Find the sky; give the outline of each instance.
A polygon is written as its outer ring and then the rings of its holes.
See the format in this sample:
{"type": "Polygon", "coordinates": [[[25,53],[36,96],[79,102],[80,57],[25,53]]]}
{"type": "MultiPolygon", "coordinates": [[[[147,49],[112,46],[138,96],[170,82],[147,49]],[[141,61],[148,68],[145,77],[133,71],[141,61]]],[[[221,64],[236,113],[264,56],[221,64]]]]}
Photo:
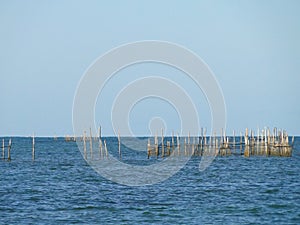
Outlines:
{"type": "MultiPolygon", "coordinates": [[[[175,1],[102,1],[30,0],[26,1],[16,0],[0,0],[0,136],[18,135],[27,136],[34,133],[38,136],[47,136],[73,134],[72,113],[74,96],[81,78],[95,59],[116,47],[127,43],[146,40],[159,40],[176,43],[189,49],[202,58],[213,72],[222,90],[226,104],[227,132],[242,131],[247,127],[254,129],[266,127],[285,128],[291,135],[300,135],[300,106],[298,102],[300,98],[299,86],[300,82],[300,1],[255,1],[175,1]]],[[[126,83],[145,75],[165,76],[182,85],[197,103],[195,103],[201,114],[200,125],[208,128],[212,125],[209,108],[204,96],[195,86],[178,71],[158,65],[147,64],[126,69],[119,72],[129,76],[115,76],[110,82],[110,88],[103,89],[103,97],[99,96],[95,109],[96,114],[95,123],[102,126],[103,135],[113,135],[110,114],[110,107],[115,96],[126,83]]],[[[136,105],[131,112],[130,118],[132,129],[137,135],[148,135],[149,119],[153,121],[157,118],[163,118],[168,132],[179,127],[178,116],[170,104],[166,104],[158,99],[149,99],[136,105]],[[160,106],[158,110],[145,110],[145,106],[151,109],[152,105],[160,106]]]]}

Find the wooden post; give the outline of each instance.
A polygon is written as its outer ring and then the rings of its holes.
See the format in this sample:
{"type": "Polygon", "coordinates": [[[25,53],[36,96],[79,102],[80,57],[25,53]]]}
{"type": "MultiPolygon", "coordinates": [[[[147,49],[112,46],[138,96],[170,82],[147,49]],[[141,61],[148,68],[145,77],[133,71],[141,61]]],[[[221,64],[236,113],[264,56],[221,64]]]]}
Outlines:
{"type": "Polygon", "coordinates": [[[103,146],[101,138],[99,138],[99,158],[102,159],[103,155],[103,146]]]}
{"type": "Polygon", "coordinates": [[[201,141],[200,146],[202,149],[203,145],[203,128],[201,126],[201,141]]]}
{"type": "Polygon", "coordinates": [[[243,143],[242,139],[243,137],[242,132],[240,132],[240,154],[242,154],[242,143],[243,143]]]}
{"type": "Polygon", "coordinates": [[[247,146],[249,145],[245,146],[244,155],[244,157],[249,157],[250,155],[249,146],[247,146]]]}
{"type": "Polygon", "coordinates": [[[270,130],[268,127],[267,132],[267,144],[269,145],[271,141],[270,134],[270,130]]]}
{"type": "Polygon", "coordinates": [[[196,141],[194,136],[193,138],[192,150],[191,154],[194,155],[195,153],[195,145],[196,141]]]}
{"type": "Polygon", "coordinates": [[[206,127],[204,130],[204,146],[208,145],[207,144],[206,133],[206,127]]]}
{"type": "Polygon", "coordinates": [[[93,152],[92,139],[92,131],[90,126],[90,156],[92,161],[93,157],[93,152]]]}
{"type": "Polygon", "coordinates": [[[11,161],[11,146],[12,142],[10,138],[9,140],[8,149],[8,155],[7,160],[10,161],[11,161]]]}
{"type": "Polygon", "coordinates": [[[105,150],[106,158],[108,158],[108,152],[106,142],[104,139],[104,144],[105,150]]]}
{"type": "Polygon", "coordinates": [[[218,156],[219,152],[219,145],[218,147],[219,143],[218,145],[218,139],[216,139],[216,140],[215,146],[216,144],[215,148],[218,156]]]}
{"type": "Polygon", "coordinates": [[[147,152],[147,158],[149,159],[151,155],[151,149],[150,138],[148,138],[147,152]]]}
{"type": "Polygon", "coordinates": [[[163,131],[163,127],[161,130],[161,154],[163,158],[164,156],[164,140],[163,131]]]}
{"type": "Polygon", "coordinates": [[[223,138],[223,142],[226,148],[227,143],[225,142],[227,142],[226,135],[226,130],[224,128],[223,138]]]}
{"type": "Polygon", "coordinates": [[[265,126],[264,131],[264,138],[265,144],[267,147],[267,130],[265,126]]]}
{"type": "Polygon", "coordinates": [[[245,145],[249,145],[248,136],[248,128],[246,128],[245,133],[245,145]]]}
{"type": "Polygon", "coordinates": [[[174,141],[174,131],[172,131],[172,148],[173,150],[175,146],[174,141]]]}
{"type": "Polygon", "coordinates": [[[235,134],[235,130],[233,130],[233,144],[234,152],[236,152],[236,145],[235,147],[236,143],[235,134]]]}
{"type": "Polygon", "coordinates": [[[167,141],[167,154],[170,155],[170,141],[167,141]]]}
{"type": "Polygon", "coordinates": [[[98,138],[101,139],[101,126],[99,126],[98,129],[98,138]]]}
{"type": "Polygon", "coordinates": [[[118,144],[119,156],[120,160],[122,158],[121,153],[121,142],[120,137],[120,133],[118,130],[118,144]]]}
{"type": "Polygon", "coordinates": [[[160,156],[159,155],[158,142],[157,132],[155,135],[155,145],[156,157],[160,156]]]}
{"type": "Polygon", "coordinates": [[[85,160],[87,160],[87,155],[86,142],[86,131],[84,131],[83,141],[84,155],[85,160]]]}
{"type": "Polygon", "coordinates": [[[180,144],[179,135],[177,132],[177,145],[178,151],[178,155],[180,155],[180,144]]]}
{"type": "Polygon", "coordinates": [[[32,142],[32,159],[34,162],[35,158],[35,138],[33,133],[32,142]]]}
{"type": "Polygon", "coordinates": [[[4,161],[5,157],[5,146],[4,139],[2,139],[2,158],[4,161]]]}
{"type": "Polygon", "coordinates": [[[184,149],[185,155],[187,155],[187,151],[186,140],[186,136],[184,139],[184,149]]]}

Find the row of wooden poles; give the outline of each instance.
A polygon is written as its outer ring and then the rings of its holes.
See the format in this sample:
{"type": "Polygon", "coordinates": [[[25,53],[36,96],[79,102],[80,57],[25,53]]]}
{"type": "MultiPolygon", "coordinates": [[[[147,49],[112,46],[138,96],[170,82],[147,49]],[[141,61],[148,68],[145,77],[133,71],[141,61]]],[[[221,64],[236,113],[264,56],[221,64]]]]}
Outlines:
{"type": "MultiPolygon", "coordinates": [[[[109,154],[107,148],[106,140],[104,139],[102,142],[101,131],[101,127],[99,127],[98,130],[98,136],[92,136],[92,131],[90,127],[90,131],[89,136],[88,138],[87,135],[86,131],[83,132],[83,136],[82,137],[81,136],[79,141],[82,141],[83,143],[83,153],[85,160],[90,159],[90,160],[99,159],[109,158],[109,154]],[[95,147],[93,144],[93,140],[94,138],[94,141],[98,141],[97,152],[94,152],[94,151],[93,147],[95,147]],[[87,143],[89,143],[89,153],[88,155],[87,143]],[[94,153],[97,154],[98,154],[98,156],[94,156],[94,153]]],[[[120,134],[118,131],[118,151],[120,160],[122,158],[121,149],[121,141],[120,134]]],[[[69,141],[73,139],[71,139],[66,139],[66,141],[69,141]]],[[[73,140],[76,140],[76,138],[74,135],[73,140]]]]}
{"type": "MultiPolygon", "coordinates": [[[[5,146],[5,141],[6,140],[2,139],[2,160],[8,159],[7,160],[7,161],[11,161],[11,157],[12,143],[12,139],[10,138],[8,142],[8,144],[9,145],[5,146]],[[7,159],[5,156],[5,148],[7,148],[7,159]]],[[[35,138],[33,134],[32,139],[32,160],[35,160],[35,138]]]]}
{"type": "Polygon", "coordinates": [[[7,157],[7,161],[11,161],[11,153],[12,141],[13,140],[9,139],[8,144],[9,145],[5,146],[5,141],[6,140],[2,139],[2,160],[5,160],[6,159],[5,156],[5,148],[7,148],[7,157]]]}
{"type": "Polygon", "coordinates": [[[172,132],[171,140],[165,140],[163,128],[161,134],[161,142],[159,143],[157,134],[154,138],[154,145],[151,145],[150,137],[148,140],[147,151],[147,157],[149,158],[152,156],[159,157],[159,156],[163,157],[171,155],[173,153],[179,155],[196,155],[201,156],[204,154],[219,155],[223,156],[233,154],[231,153],[242,154],[246,157],[253,155],[280,156],[284,156],[288,157],[292,155],[292,149],[294,142],[294,138],[293,136],[290,144],[288,133],[284,130],[278,130],[275,127],[272,134],[269,128],[267,128],[261,131],[258,129],[256,136],[253,130],[249,131],[247,127],[244,136],[241,132],[238,141],[236,139],[235,130],[232,137],[227,136],[225,132],[221,131],[222,136],[217,136],[215,131],[214,135],[206,136],[206,129],[201,128],[201,136],[197,137],[190,137],[189,133],[188,137],[181,137],[177,134],[175,144],[174,132],[172,132]],[[181,138],[185,138],[182,144],[181,142],[181,138]]]}
{"type": "MultiPolygon", "coordinates": [[[[198,137],[191,137],[189,132],[187,137],[179,137],[178,133],[175,139],[173,131],[171,138],[165,138],[164,135],[163,128],[161,131],[161,140],[160,145],[157,134],[154,138],[154,145],[151,145],[150,137],[148,140],[147,151],[147,157],[156,156],[166,157],[173,153],[179,155],[195,155],[202,156],[204,152],[214,155],[222,155],[220,156],[230,155],[234,153],[238,154],[242,154],[247,157],[251,155],[282,156],[291,156],[294,142],[294,138],[293,136],[290,143],[288,133],[284,130],[278,130],[274,128],[272,133],[268,127],[261,131],[258,129],[256,136],[253,130],[249,131],[247,127],[244,135],[240,133],[238,142],[236,139],[235,130],[230,138],[226,133],[221,130],[221,136],[217,136],[215,131],[214,135],[206,136],[206,129],[201,128],[201,135],[198,137]],[[182,144],[181,142],[181,138],[185,138],[182,144]]],[[[98,137],[93,137],[91,127],[90,130],[89,138],[85,130],[79,139],[83,144],[83,154],[85,159],[94,159],[94,154],[99,154],[95,158],[108,158],[109,154],[107,148],[106,140],[102,141],[101,132],[101,127],[98,127],[98,137]],[[97,152],[94,152],[93,147],[93,139],[98,142],[97,152]],[[89,152],[88,154],[87,143],[89,143],[89,152]]],[[[2,159],[10,161],[11,159],[12,140],[10,138],[6,146],[4,138],[2,141],[2,159]],[[7,158],[5,158],[5,150],[7,147],[7,158]]],[[[32,160],[35,160],[35,138],[33,134],[32,139],[32,160]]],[[[118,131],[118,148],[119,158],[122,159],[120,134],[118,131]]],[[[76,137],[66,136],[65,141],[76,141],[76,137]]],[[[54,137],[55,141],[58,138],[54,137]]]]}

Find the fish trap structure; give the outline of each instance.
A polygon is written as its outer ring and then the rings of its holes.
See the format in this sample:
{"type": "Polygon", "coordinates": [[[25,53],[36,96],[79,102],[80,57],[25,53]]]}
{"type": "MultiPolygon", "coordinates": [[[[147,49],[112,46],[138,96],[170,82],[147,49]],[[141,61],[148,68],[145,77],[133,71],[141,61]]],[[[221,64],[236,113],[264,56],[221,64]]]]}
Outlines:
{"type": "Polygon", "coordinates": [[[274,128],[272,134],[269,128],[261,131],[258,129],[256,136],[253,130],[249,131],[246,127],[244,136],[241,132],[239,136],[236,136],[234,130],[232,136],[227,136],[225,132],[222,131],[223,136],[216,136],[216,134],[208,136],[206,134],[206,130],[201,129],[201,136],[197,137],[190,137],[190,134],[186,137],[180,137],[177,135],[175,139],[174,134],[170,137],[164,137],[162,132],[160,143],[157,135],[153,138],[148,138],[147,153],[148,159],[152,157],[167,157],[172,154],[176,156],[200,156],[204,155],[221,156],[228,156],[233,154],[238,155],[242,155],[246,157],[255,156],[270,156],[291,157],[294,143],[294,137],[290,138],[285,130],[278,130],[274,128]],[[151,143],[151,139],[154,139],[154,144],[151,143]]]}

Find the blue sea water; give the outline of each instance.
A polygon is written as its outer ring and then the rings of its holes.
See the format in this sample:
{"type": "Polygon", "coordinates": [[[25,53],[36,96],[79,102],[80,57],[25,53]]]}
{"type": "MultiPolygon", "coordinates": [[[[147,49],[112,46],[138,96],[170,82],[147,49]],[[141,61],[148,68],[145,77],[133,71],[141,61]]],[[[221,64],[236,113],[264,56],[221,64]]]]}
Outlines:
{"type": "MultiPolygon", "coordinates": [[[[205,171],[201,172],[197,169],[201,158],[193,156],[185,167],[172,177],[165,181],[158,184],[138,187],[131,187],[117,184],[103,178],[90,167],[84,160],[75,142],[65,142],[62,137],[56,141],[51,138],[36,138],[36,158],[34,163],[31,158],[31,138],[12,137],[13,144],[10,163],[5,160],[0,160],[0,224],[154,224],[300,224],[300,138],[296,138],[292,157],[271,157],[257,156],[246,158],[240,155],[233,155],[225,157],[217,157],[205,171]]],[[[155,163],[156,158],[148,160],[146,153],[132,156],[136,164],[155,163]]],[[[107,138],[108,147],[117,145],[117,138],[107,138]]],[[[5,137],[6,145],[9,138],[5,137]]]]}

